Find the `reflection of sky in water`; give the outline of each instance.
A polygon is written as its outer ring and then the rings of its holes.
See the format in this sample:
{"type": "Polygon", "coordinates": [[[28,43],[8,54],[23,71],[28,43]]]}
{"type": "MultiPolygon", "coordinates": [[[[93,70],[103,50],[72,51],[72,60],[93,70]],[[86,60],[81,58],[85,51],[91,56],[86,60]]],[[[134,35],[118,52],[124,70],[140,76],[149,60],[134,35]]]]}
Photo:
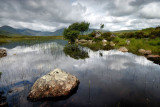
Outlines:
{"type": "MultiPolygon", "coordinates": [[[[16,101],[19,105],[24,106],[40,106],[38,105],[45,106],[52,105],[58,106],[66,104],[72,106],[93,106],[91,105],[98,106],[105,106],[109,105],[113,106],[121,101],[121,104],[126,102],[131,103],[138,105],[141,101],[141,103],[146,104],[146,98],[150,99],[150,104],[154,105],[155,104],[159,105],[158,101],[160,92],[159,90],[160,76],[160,66],[155,64],[150,61],[148,61],[145,57],[139,56],[134,55],[130,53],[124,53],[117,51],[113,50],[109,51],[102,51],[94,52],[90,50],[86,50],[89,52],[89,58],[82,60],[76,60],[67,56],[63,52],[63,46],[54,42],[52,43],[43,43],[30,46],[17,46],[11,49],[7,49],[8,56],[0,59],[0,70],[2,74],[0,82],[0,87],[3,88],[8,86],[13,85],[22,81],[28,81],[32,83],[39,77],[56,68],[60,68],[67,72],[76,75],[79,79],[81,83],[76,94],[72,96],[68,99],[63,101],[55,102],[47,101],[49,102],[39,102],[31,103],[26,100],[27,93],[30,87],[25,91],[18,95],[18,99],[16,101]],[[99,53],[104,54],[101,57],[99,53]]],[[[13,99],[11,95],[9,98],[13,99]]]]}

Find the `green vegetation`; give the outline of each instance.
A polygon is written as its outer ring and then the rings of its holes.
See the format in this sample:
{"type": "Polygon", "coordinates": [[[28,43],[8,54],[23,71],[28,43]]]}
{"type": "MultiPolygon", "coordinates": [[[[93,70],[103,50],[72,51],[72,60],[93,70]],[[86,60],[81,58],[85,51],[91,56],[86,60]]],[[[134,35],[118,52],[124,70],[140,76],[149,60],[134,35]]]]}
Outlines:
{"type": "Polygon", "coordinates": [[[79,31],[67,29],[65,29],[63,34],[65,38],[66,39],[70,41],[72,43],[74,43],[77,38],[79,34],[79,31]]]}
{"type": "Polygon", "coordinates": [[[130,44],[128,46],[126,42],[126,39],[124,38],[121,38],[117,37],[113,39],[113,41],[116,45],[115,48],[117,49],[123,46],[125,46],[129,51],[130,52],[134,53],[135,54],[139,54],[138,51],[140,49],[151,50],[153,54],[159,54],[160,56],[160,38],[153,39],[149,39],[141,38],[142,39],[133,38],[127,39],[128,40],[130,40],[130,44]]]}
{"type": "Polygon", "coordinates": [[[34,40],[37,41],[35,40],[40,41],[45,41],[59,39],[63,39],[63,36],[11,36],[3,35],[5,36],[0,36],[0,44],[2,44],[10,42],[14,42],[25,41],[29,41],[34,40]]]}
{"type": "Polygon", "coordinates": [[[78,36],[78,39],[92,40],[94,42],[90,44],[89,43],[85,44],[80,44],[87,47],[91,49],[96,51],[99,50],[119,49],[119,48],[124,46],[125,47],[127,48],[129,52],[131,52],[135,54],[139,54],[138,51],[140,49],[151,50],[152,52],[152,54],[156,54],[160,55],[160,28],[159,26],[155,28],[150,28],[144,29],[137,31],[136,30],[129,32],[119,32],[121,33],[115,32],[106,32],[102,33],[101,31],[101,35],[100,37],[96,37],[96,32],[94,31],[91,33],[87,35],[82,35],[78,36]],[[102,40],[107,40],[107,42],[104,46],[102,40]],[[114,46],[110,46],[111,41],[112,42],[116,45],[114,46]],[[127,41],[130,41],[129,45],[128,43],[127,45],[127,41]],[[115,35],[115,37],[110,36],[112,35],[115,35]]]}
{"type": "Polygon", "coordinates": [[[82,47],[80,47],[77,45],[71,44],[73,45],[67,45],[65,46],[63,51],[64,51],[65,54],[70,56],[71,57],[75,59],[84,59],[89,57],[87,52],[85,50],[84,51],[82,47]]]}
{"type": "Polygon", "coordinates": [[[77,23],[79,22],[75,23],[74,23],[67,28],[65,29],[64,30],[63,34],[64,38],[68,40],[72,43],[74,43],[76,39],[77,39],[79,34],[84,32],[88,30],[89,28],[89,23],[85,22],[77,23]]]}
{"type": "Polygon", "coordinates": [[[100,29],[102,30],[104,28],[104,24],[100,24],[100,29]]]}
{"type": "Polygon", "coordinates": [[[103,50],[110,50],[115,48],[111,46],[110,46],[108,42],[105,47],[102,43],[103,42],[95,42],[97,43],[87,44],[81,44],[82,46],[87,47],[94,51],[103,50]]]}
{"type": "Polygon", "coordinates": [[[0,77],[2,74],[2,72],[0,72],[0,77]]]}

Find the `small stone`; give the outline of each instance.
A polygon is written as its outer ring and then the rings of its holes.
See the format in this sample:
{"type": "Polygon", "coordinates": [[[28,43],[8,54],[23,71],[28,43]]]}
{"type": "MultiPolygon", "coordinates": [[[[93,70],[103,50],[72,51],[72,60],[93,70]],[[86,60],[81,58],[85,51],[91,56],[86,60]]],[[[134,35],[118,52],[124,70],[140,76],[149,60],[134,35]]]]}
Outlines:
{"type": "Polygon", "coordinates": [[[152,53],[152,51],[150,50],[139,49],[138,52],[144,55],[151,55],[152,53]]]}
{"type": "Polygon", "coordinates": [[[121,47],[120,46],[119,51],[124,52],[128,52],[128,49],[125,47],[121,47]]]}
{"type": "Polygon", "coordinates": [[[144,55],[146,51],[143,49],[139,49],[138,52],[144,55]]]}
{"type": "Polygon", "coordinates": [[[0,49],[0,58],[3,57],[7,56],[7,51],[4,49],[0,49]]]}
{"type": "Polygon", "coordinates": [[[111,41],[110,44],[110,46],[114,47],[115,45],[116,44],[111,41]]]}

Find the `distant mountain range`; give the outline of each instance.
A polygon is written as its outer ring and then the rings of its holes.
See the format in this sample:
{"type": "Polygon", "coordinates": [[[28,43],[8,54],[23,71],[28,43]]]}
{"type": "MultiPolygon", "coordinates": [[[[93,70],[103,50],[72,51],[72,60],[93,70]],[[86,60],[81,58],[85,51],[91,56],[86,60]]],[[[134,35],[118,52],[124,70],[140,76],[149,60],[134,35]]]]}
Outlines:
{"type": "MultiPolygon", "coordinates": [[[[59,29],[54,32],[49,32],[37,31],[29,29],[18,29],[8,26],[4,26],[0,27],[0,34],[13,36],[14,35],[20,35],[35,36],[62,36],[63,34],[63,32],[65,28],[59,29]]],[[[93,32],[95,30],[100,30],[98,29],[94,29],[90,28],[88,31],[83,33],[83,34],[87,34],[93,32]]],[[[106,30],[104,30],[101,32],[106,32],[106,30]]]]}
{"type": "Polygon", "coordinates": [[[18,29],[8,26],[4,26],[0,27],[0,32],[7,33],[8,32],[9,33],[22,35],[35,36],[59,36],[63,34],[64,28],[57,30],[54,32],[49,32],[37,31],[29,29],[18,29]]]}

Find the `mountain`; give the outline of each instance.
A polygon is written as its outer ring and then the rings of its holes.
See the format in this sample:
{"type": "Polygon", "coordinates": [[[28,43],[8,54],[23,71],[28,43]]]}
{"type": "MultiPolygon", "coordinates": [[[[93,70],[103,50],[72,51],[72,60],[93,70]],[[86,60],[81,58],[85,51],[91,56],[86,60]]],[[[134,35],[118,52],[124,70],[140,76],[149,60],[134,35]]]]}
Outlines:
{"type": "Polygon", "coordinates": [[[29,29],[19,29],[13,28],[9,26],[4,26],[0,27],[0,32],[4,31],[2,32],[8,32],[14,34],[24,35],[35,36],[59,36],[63,34],[64,28],[58,30],[54,32],[49,32],[37,31],[29,29]]]}
{"type": "Polygon", "coordinates": [[[122,33],[135,32],[139,30],[121,30],[119,31],[112,31],[115,33],[122,33]]]}
{"type": "MultiPolygon", "coordinates": [[[[63,28],[59,29],[54,32],[49,32],[37,31],[29,29],[18,29],[8,26],[3,26],[1,27],[0,28],[0,34],[2,34],[2,33],[7,35],[7,34],[11,36],[17,35],[21,35],[34,36],[59,36],[63,35],[63,32],[65,28],[63,28]]],[[[88,34],[94,31],[95,30],[96,31],[100,29],[94,29],[90,28],[90,29],[82,34],[85,34],[83,35],[88,34]]],[[[107,30],[101,30],[99,31],[106,32],[107,32],[107,30]]]]}

